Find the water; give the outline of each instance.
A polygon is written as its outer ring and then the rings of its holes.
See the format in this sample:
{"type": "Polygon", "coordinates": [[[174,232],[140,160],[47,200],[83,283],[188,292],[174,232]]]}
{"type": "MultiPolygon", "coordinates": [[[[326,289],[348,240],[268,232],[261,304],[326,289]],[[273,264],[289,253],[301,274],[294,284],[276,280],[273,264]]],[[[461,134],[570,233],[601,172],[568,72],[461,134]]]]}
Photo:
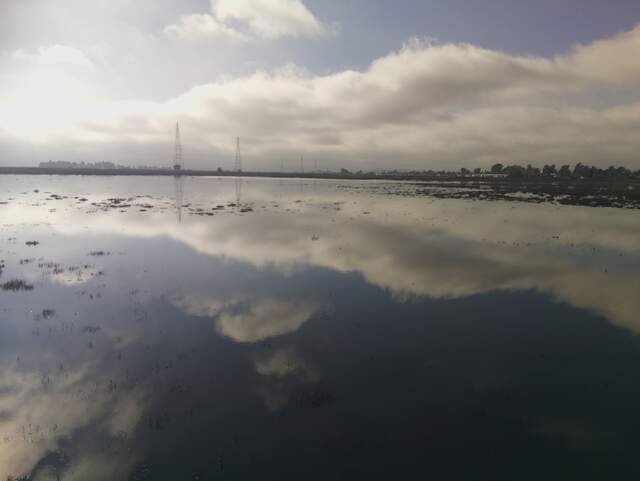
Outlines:
{"type": "Polygon", "coordinates": [[[640,219],[634,210],[519,203],[437,199],[413,195],[418,187],[406,184],[330,181],[139,178],[3,177],[0,195],[0,289],[0,479],[21,476],[36,480],[390,480],[541,480],[638,479],[640,470],[634,457],[640,420],[640,343],[640,219]]]}

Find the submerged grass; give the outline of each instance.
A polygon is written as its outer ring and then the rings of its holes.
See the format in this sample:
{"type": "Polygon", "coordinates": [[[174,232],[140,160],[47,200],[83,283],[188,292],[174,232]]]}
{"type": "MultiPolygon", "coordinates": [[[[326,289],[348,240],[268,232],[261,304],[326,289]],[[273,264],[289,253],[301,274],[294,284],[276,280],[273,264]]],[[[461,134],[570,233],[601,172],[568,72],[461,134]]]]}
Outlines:
{"type": "Polygon", "coordinates": [[[15,292],[20,291],[29,291],[34,289],[33,285],[29,284],[22,280],[11,280],[4,283],[5,284],[0,284],[1,289],[4,291],[11,291],[15,292]]]}

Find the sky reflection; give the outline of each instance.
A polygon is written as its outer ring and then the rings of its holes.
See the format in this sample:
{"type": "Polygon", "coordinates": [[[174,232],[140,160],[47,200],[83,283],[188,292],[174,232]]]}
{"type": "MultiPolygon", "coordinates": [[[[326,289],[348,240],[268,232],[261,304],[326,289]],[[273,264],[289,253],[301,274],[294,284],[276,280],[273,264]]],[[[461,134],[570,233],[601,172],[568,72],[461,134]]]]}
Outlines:
{"type": "Polygon", "coordinates": [[[637,426],[634,414],[640,393],[633,379],[640,353],[634,331],[640,328],[639,225],[633,211],[494,202],[446,201],[366,191],[359,184],[262,180],[243,183],[239,198],[234,180],[186,179],[178,203],[170,179],[147,179],[111,185],[112,179],[19,179],[0,197],[2,282],[21,278],[35,287],[31,292],[0,292],[0,479],[25,474],[35,479],[174,479],[186,476],[273,479],[385,478],[424,479],[424,452],[430,457],[430,473],[438,479],[468,479],[471,472],[493,473],[492,479],[515,475],[526,451],[544,460],[522,479],[557,479],[558,466],[569,480],[599,474],[635,472],[626,455],[637,426]],[[106,199],[135,197],[127,207],[103,207],[106,199]],[[451,468],[460,454],[468,460],[465,467],[451,468]],[[490,452],[507,453],[508,462],[499,461],[490,452]]]}

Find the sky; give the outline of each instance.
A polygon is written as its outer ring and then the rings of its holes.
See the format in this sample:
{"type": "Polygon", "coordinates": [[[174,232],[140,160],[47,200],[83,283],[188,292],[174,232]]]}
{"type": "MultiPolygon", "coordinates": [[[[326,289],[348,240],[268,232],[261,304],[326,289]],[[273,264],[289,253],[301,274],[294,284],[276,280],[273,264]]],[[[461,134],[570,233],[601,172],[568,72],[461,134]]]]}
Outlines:
{"type": "Polygon", "coordinates": [[[171,166],[175,123],[180,122],[185,168],[233,168],[236,136],[241,137],[244,170],[298,169],[303,156],[307,168],[332,169],[448,169],[488,167],[494,163],[623,165],[640,169],[640,4],[637,0],[538,0],[534,2],[505,0],[138,0],[0,0],[0,165],[35,165],[44,160],[111,161],[126,165],[171,166]]]}

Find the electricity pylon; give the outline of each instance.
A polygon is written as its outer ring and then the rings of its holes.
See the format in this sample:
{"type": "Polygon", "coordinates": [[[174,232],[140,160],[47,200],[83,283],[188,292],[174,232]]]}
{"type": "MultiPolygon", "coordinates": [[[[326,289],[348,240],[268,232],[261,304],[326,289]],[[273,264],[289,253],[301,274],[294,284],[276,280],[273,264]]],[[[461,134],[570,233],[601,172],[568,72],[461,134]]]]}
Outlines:
{"type": "Polygon", "coordinates": [[[240,145],[240,137],[237,137],[236,147],[235,162],[235,171],[239,173],[242,172],[242,159],[240,145]]]}
{"type": "Polygon", "coordinates": [[[182,170],[183,165],[182,150],[180,135],[180,131],[178,122],[176,122],[175,140],[174,149],[174,157],[173,168],[176,172],[182,170]]]}

